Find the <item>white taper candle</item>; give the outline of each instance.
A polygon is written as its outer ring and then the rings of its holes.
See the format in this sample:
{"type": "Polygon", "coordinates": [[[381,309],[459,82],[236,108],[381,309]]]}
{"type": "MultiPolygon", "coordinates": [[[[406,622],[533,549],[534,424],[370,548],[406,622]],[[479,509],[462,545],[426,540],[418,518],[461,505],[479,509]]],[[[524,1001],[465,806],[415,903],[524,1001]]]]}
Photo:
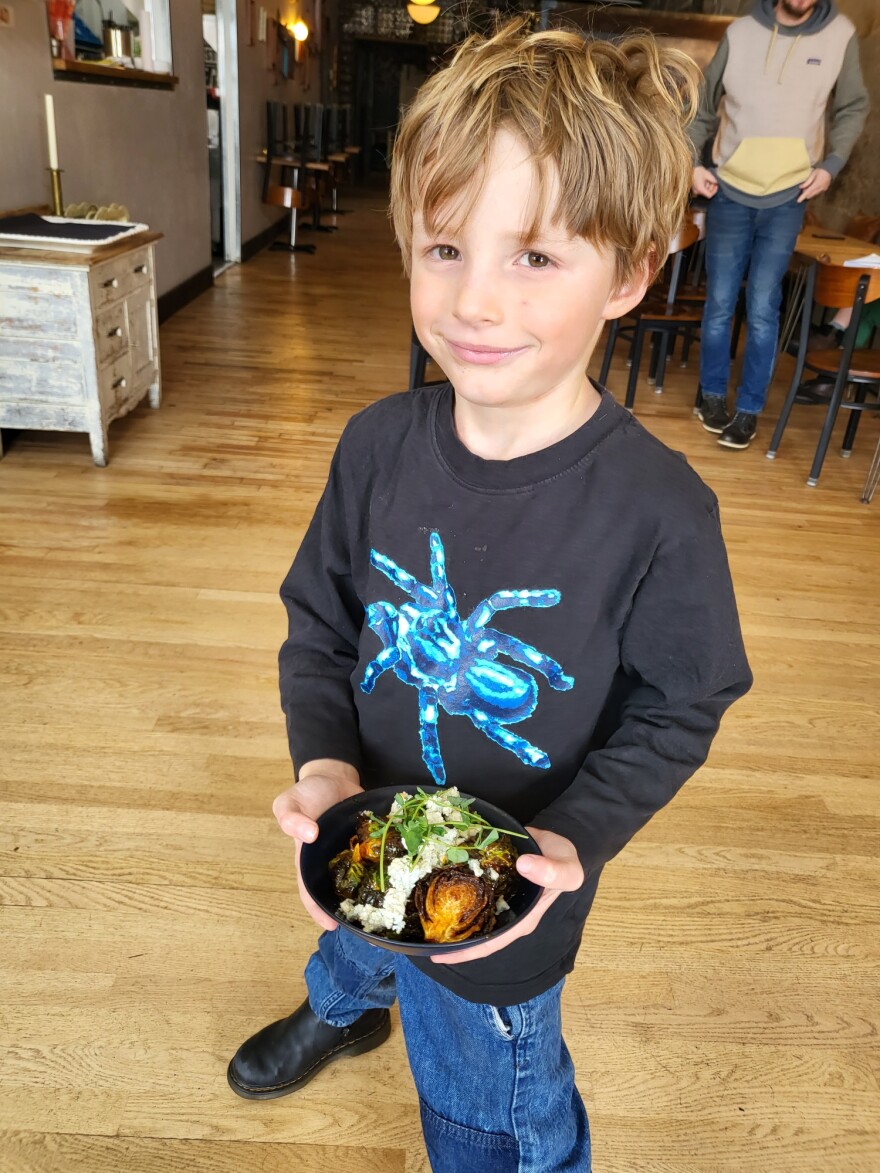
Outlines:
{"type": "Polygon", "coordinates": [[[49,160],[50,168],[57,170],[59,165],[58,158],[54,105],[53,95],[49,94],[45,94],[45,105],[47,129],[49,160]]]}

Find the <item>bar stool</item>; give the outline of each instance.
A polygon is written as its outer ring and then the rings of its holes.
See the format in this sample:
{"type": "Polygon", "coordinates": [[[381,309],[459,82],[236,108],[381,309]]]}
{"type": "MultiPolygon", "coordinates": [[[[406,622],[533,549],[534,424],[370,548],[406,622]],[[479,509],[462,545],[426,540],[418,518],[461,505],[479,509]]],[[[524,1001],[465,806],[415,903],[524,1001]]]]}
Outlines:
{"type": "Polygon", "coordinates": [[[873,349],[855,349],[855,342],[866,301],[880,298],[880,270],[866,270],[814,261],[808,269],[802,312],[797,360],[793,377],[767,453],[767,459],[775,459],[786,426],[806,369],[834,379],[822,429],[807,483],[811,488],[817,485],[839,410],[843,409],[852,413],[847,425],[841,451],[841,457],[850,457],[862,412],[880,410],[880,401],[865,402],[868,390],[880,391],[880,351],[873,349]],[[808,351],[808,340],[814,308],[840,308],[852,305],[852,316],[840,351],[808,351]],[[844,392],[850,385],[853,389],[853,399],[843,400],[844,392]]]}
{"type": "Polygon", "coordinates": [[[262,197],[263,202],[268,205],[287,208],[290,213],[287,240],[276,240],[269,245],[270,249],[292,253],[315,253],[315,245],[297,243],[297,219],[299,210],[306,207],[307,197],[304,187],[304,173],[301,157],[292,154],[286,108],[280,102],[267,101],[267,142],[262,197]],[[279,170],[277,179],[274,168],[279,170]]]}
{"type": "Polygon", "coordinates": [[[295,104],[293,108],[293,116],[296,144],[295,149],[300,156],[314,193],[312,205],[312,222],[306,226],[312,231],[328,233],[337,231],[336,226],[321,224],[321,198],[323,182],[328,179],[332,182],[332,164],[323,157],[323,106],[319,104],[295,104]]]}

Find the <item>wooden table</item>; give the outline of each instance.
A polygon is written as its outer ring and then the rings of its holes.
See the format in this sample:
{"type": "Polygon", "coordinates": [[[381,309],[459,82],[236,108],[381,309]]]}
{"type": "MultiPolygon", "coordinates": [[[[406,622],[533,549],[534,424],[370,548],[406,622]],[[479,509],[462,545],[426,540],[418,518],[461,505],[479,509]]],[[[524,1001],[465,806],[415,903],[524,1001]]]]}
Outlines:
{"type": "MultiPolygon", "coordinates": [[[[789,271],[793,274],[793,286],[787,300],[785,316],[780,332],[779,354],[785,351],[791,342],[803,305],[803,297],[809,265],[817,261],[822,263],[842,266],[844,262],[862,257],[878,251],[878,245],[816,225],[811,225],[803,230],[798,236],[794,252],[795,263],[799,258],[803,263],[789,271]]],[[[880,269],[862,270],[873,274],[869,291],[870,297],[880,296],[880,287],[875,294],[874,289],[880,286],[880,269]]]]}
{"type": "Polygon", "coordinates": [[[108,423],[131,410],[147,394],[152,408],[160,405],[160,375],[153,246],[162,234],[140,232],[123,241],[84,253],[44,248],[0,247],[0,427],[88,432],[95,464],[102,466],[108,462],[108,423]]]}
{"type": "Polygon", "coordinates": [[[841,266],[846,261],[856,259],[878,251],[878,246],[869,242],[843,234],[833,233],[831,230],[815,225],[804,229],[798,236],[795,252],[803,257],[841,266]]]}

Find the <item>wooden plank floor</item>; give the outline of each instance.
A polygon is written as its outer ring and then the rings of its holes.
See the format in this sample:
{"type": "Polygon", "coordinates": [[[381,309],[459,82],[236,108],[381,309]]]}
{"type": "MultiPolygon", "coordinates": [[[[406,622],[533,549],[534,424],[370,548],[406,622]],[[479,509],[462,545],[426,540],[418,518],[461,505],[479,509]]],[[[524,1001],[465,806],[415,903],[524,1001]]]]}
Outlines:
{"type": "MultiPolygon", "coordinates": [[[[224,1067],[239,1041],[298,1002],[313,933],[295,898],[290,845],[273,826],[269,801],[291,778],[276,690],[275,655],[285,627],[276,592],[316,501],[339,430],[351,412],[406,383],[408,340],[406,289],[385,223],[382,194],[363,193],[314,257],[267,253],[233,271],[161,330],[165,399],[158,413],[143,407],[111,427],[111,465],[95,469],[85,436],[21,433],[0,466],[0,1168],[6,1173],[288,1173],[425,1173],[416,1105],[398,1025],[381,1051],[333,1067],[296,1096],[264,1105],[240,1101],[227,1090],[224,1067]]],[[[880,1168],[880,933],[877,784],[880,623],[880,501],[867,508],[857,500],[878,428],[867,418],[851,462],[832,453],[817,491],[804,483],[820,419],[802,407],[774,465],[764,460],[768,425],[750,452],[723,452],[690,415],[696,370],[675,370],[662,400],[642,383],[636,409],[663,440],[682,450],[719,494],[757,687],[727,719],[706,767],[608,870],[565,999],[566,1029],[594,1130],[595,1173],[877,1173],[880,1168]]]]}

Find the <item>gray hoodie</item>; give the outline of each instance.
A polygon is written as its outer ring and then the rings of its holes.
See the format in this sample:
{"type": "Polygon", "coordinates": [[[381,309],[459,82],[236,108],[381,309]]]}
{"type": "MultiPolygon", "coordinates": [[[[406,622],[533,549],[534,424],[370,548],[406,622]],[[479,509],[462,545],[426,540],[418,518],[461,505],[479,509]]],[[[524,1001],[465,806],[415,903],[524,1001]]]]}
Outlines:
{"type": "Polygon", "coordinates": [[[869,103],[860,68],[857,36],[853,24],[839,12],[833,0],[820,0],[807,20],[798,26],[781,25],[776,21],[775,0],[759,0],[750,14],[731,23],[706,71],[699,113],[689,131],[697,161],[707,141],[712,138],[712,164],[724,193],[741,204],[759,207],[774,207],[793,199],[812,168],[820,166],[835,177],[845,164],[867,118],[869,103]],[[825,142],[826,113],[831,114],[827,151],[825,142]]]}

